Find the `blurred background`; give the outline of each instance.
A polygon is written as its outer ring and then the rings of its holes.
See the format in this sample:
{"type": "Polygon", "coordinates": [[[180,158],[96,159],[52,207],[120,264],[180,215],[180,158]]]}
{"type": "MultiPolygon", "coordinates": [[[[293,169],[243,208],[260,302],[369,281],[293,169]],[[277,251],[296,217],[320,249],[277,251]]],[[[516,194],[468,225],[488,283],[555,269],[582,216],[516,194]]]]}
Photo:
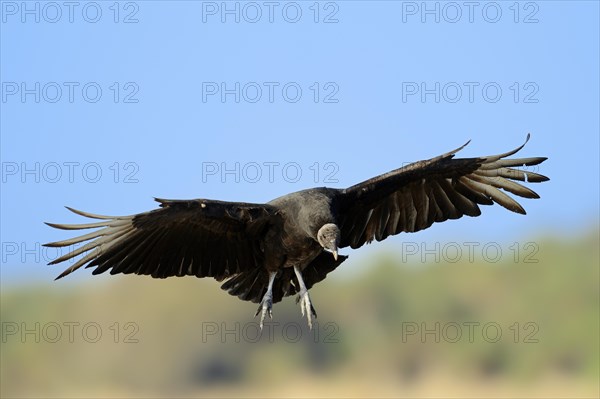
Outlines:
{"type": "Polygon", "coordinates": [[[1,1],[0,5],[1,157],[1,310],[0,393],[2,397],[127,397],[220,396],[267,397],[599,397],[599,315],[599,8],[597,2],[239,2],[153,1],[56,3],[1,1]],[[417,234],[404,234],[355,250],[342,250],[350,259],[310,291],[319,316],[317,327],[310,332],[293,297],[276,304],[261,336],[253,316],[256,306],[225,294],[216,281],[189,278],[160,280],[139,276],[93,276],[85,269],[57,282],[52,280],[67,266],[45,266],[67,250],[45,249],[41,244],[73,236],[47,227],[42,222],[82,223],[62,206],[112,215],[139,213],[156,207],[151,198],[205,198],[262,203],[289,192],[315,186],[345,187],[392,169],[451,150],[472,139],[460,156],[479,156],[504,152],[522,143],[529,132],[533,136],[521,155],[550,157],[532,171],[551,177],[548,183],[529,185],[542,199],[521,201],[528,216],[515,215],[498,206],[484,208],[482,217],[445,222],[417,234]]]}

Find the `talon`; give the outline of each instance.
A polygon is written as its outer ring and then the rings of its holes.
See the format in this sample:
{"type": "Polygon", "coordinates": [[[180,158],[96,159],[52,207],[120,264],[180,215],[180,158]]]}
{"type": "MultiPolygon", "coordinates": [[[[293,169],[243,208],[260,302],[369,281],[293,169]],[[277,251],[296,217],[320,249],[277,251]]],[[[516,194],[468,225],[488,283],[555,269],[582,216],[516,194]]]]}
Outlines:
{"type": "Polygon", "coordinates": [[[263,298],[259,306],[255,315],[255,318],[260,312],[261,314],[260,325],[261,330],[263,329],[264,321],[266,317],[267,313],[272,320],[272,297],[270,296],[268,292],[263,298]]]}
{"type": "Polygon", "coordinates": [[[306,316],[308,324],[310,329],[312,329],[313,323],[313,316],[316,320],[317,316],[315,309],[312,304],[310,298],[308,291],[307,290],[300,293],[298,300],[300,302],[301,312],[303,317],[306,316]]]}
{"type": "Polygon", "coordinates": [[[261,316],[260,323],[260,328],[262,332],[264,322],[267,313],[272,320],[272,307],[273,303],[272,298],[272,290],[273,282],[277,273],[274,272],[270,273],[268,286],[267,291],[264,295],[254,316],[255,318],[260,312],[261,316]]]}
{"type": "Polygon", "coordinates": [[[309,327],[312,331],[312,319],[317,317],[316,312],[311,302],[309,294],[304,282],[302,278],[301,270],[296,266],[294,266],[294,271],[298,280],[300,288],[299,294],[296,300],[297,303],[300,302],[302,316],[306,315],[309,327]]]}
{"type": "Polygon", "coordinates": [[[305,314],[305,312],[304,305],[305,307],[304,302],[303,299],[300,303],[301,313],[303,317],[305,314]]]}

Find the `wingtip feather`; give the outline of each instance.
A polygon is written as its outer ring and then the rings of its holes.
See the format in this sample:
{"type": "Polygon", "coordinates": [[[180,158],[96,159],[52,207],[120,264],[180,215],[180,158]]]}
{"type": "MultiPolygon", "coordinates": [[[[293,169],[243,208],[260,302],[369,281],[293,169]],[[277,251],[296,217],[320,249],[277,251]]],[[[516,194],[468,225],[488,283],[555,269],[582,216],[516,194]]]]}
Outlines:
{"type": "MultiPolygon", "coordinates": [[[[48,222],[44,222],[46,225],[54,228],[64,230],[63,225],[61,224],[54,223],[48,222]]],[[[46,245],[45,243],[44,245],[46,245]]]]}
{"type": "Polygon", "coordinates": [[[466,147],[466,146],[470,144],[471,140],[470,138],[466,143],[452,151],[449,152],[448,155],[452,155],[460,151],[466,147]]]}
{"type": "MultiPolygon", "coordinates": [[[[63,278],[64,277],[70,273],[71,272],[67,270],[69,269],[67,269],[54,279],[54,281],[56,281],[63,278]]],[[[49,265],[51,264],[50,262],[49,265]]]]}
{"type": "Polygon", "coordinates": [[[65,206],[68,210],[76,214],[86,217],[96,219],[103,219],[101,220],[108,219],[116,219],[119,217],[111,216],[94,214],[78,210],[68,206],[65,206]]]}
{"type": "Polygon", "coordinates": [[[522,215],[526,215],[527,213],[525,209],[521,206],[517,209],[513,210],[514,212],[522,215]]]}

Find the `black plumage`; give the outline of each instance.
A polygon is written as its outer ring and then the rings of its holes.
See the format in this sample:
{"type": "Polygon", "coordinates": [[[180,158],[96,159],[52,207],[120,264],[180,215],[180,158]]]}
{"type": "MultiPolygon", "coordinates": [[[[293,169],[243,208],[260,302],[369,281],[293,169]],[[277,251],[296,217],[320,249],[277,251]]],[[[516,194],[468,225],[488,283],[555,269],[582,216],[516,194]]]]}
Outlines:
{"type": "Polygon", "coordinates": [[[222,288],[239,299],[260,303],[257,314],[262,311],[261,326],[266,314],[271,314],[271,304],[297,292],[310,326],[315,313],[307,291],[348,258],[337,255],[338,248],[357,248],[374,240],[379,241],[402,232],[415,232],[430,227],[433,223],[467,216],[480,216],[480,205],[498,204],[514,212],[525,214],[525,210],[506,192],[525,198],[540,198],[535,192],[514,181],[543,182],[549,178],[536,173],[516,168],[540,164],[547,158],[541,157],[506,159],[523,148],[524,144],[510,152],[493,156],[456,159],[455,154],[463,147],[431,159],[417,162],[373,178],[345,189],[317,188],[292,193],[263,204],[240,203],[201,199],[189,200],[173,200],[155,199],[161,204],[159,209],[134,215],[117,217],[96,215],[68,208],[75,213],[101,221],[93,223],[73,225],[47,223],[53,227],[66,230],[99,229],[85,235],[44,245],[52,247],[61,247],[84,242],[88,243],[49,263],[58,264],[81,254],[85,255],[57,277],[63,277],[84,265],[94,268],[93,275],[104,272],[149,275],[155,278],[178,276],[212,277],[223,282],[222,288]]]}

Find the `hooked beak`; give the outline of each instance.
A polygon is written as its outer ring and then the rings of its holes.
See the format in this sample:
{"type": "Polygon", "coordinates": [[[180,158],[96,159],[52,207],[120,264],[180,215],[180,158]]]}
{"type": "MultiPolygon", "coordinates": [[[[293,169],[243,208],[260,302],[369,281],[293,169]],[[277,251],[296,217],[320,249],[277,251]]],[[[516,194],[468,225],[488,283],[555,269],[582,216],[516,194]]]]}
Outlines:
{"type": "Polygon", "coordinates": [[[337,261],[338,257],[338,253],[337,248],[333,250],[332,253],[335,261],[337,261]]]}

